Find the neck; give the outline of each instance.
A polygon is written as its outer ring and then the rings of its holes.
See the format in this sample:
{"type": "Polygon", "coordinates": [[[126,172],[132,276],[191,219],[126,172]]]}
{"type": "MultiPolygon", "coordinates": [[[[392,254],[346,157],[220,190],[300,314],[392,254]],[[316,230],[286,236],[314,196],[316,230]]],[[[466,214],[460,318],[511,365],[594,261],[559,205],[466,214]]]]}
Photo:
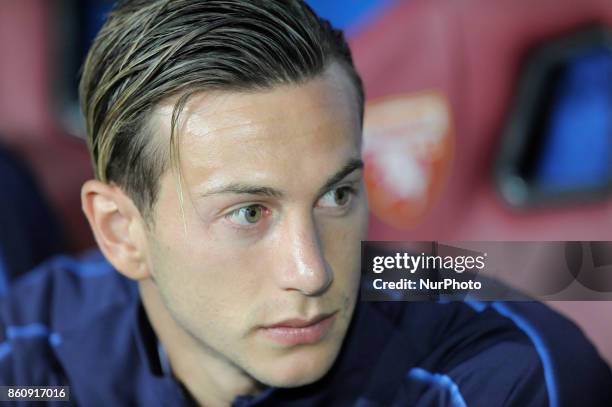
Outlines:
{"type": "Polygon", "coordinates": [[[237,396],[246,395],[253,395],[261,391],[261,385],[242,370],[222,355],[196,339],[185,330],[172,316],[164,304],[160,293],[155,284],[150,278],[139,283],[139,288],[144,308],[153,329],[166,352],[174,375],[185,387],[200,405],[211,406],[229,406],[237,396]]]}

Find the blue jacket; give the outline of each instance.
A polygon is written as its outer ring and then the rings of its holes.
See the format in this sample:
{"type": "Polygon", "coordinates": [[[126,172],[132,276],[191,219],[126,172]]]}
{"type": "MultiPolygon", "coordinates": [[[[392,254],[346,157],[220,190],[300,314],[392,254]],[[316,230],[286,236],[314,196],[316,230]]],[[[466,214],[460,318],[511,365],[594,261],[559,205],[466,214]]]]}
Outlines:
{"type": "MultiPolygon", "coordinates": [[[[325,377],[314,384],[294,389],[268,389],[255,397],[237,397],[234,406],[484,406],[612,406],[612,378],[609,368],[579,330],[570,322],[537,302],[506,303],[360,302],[339,358],[325,377]]],[[[69,385],[71,404],[87,406],[179,406],[193,404],[179,382],[164,368],[157,341],[141,305],[136,284],[122,277],[96,252],[81,260],[59,256],[20,279],[0,304],[0,385],[69,385]]]]}

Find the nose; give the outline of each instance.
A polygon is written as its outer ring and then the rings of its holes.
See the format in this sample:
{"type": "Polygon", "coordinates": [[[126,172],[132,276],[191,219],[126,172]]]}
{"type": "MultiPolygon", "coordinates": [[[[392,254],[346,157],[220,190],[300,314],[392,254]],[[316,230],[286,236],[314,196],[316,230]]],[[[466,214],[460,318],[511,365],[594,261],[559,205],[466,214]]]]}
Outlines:
{"type": "Polygon", "coordinates": [[[289,223],[288,230],[284,234],[280,247],[286,255],[278,257],[285,259],[278,266],[277,280],[280,287],[286,290],[295,290],[309,296],[319,295],[325,292],[333,280],[333,273],[325,258],[314,219],[310,216],[306,219],[302,218],[289,223]]]}

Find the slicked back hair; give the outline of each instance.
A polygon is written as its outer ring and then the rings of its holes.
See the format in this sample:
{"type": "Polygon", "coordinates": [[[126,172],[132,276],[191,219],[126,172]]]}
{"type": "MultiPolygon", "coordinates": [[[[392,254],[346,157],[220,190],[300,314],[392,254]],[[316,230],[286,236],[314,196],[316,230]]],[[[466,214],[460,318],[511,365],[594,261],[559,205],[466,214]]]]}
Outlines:
{"type": "Polygon", "coordinates": [[[85,61],[79,90],[82,110],[85,116],[88,142],[96,178],[102,181],[119,185],[132,199],[146,219],[156,200],[161,176],[178,153],[175,133],[178,117],[189,97],[196,93],[209,90],[248,91],[269,89],[282,84],[300,84],[321,74],[333,62],[340,63],[356,88],[358,112],[363,117],[363,93],[361,81],[354,68],[350,51],[341,31],[334,29],[329,22],[318,16],[301,0],[123,0],[116,4],[94,42],[85,61]],[[171,96],[177,97],[172,116],[169,148],[161,148],[152,142],[153,133],[146,127],[150,113],[159,102],[171,96]]]}

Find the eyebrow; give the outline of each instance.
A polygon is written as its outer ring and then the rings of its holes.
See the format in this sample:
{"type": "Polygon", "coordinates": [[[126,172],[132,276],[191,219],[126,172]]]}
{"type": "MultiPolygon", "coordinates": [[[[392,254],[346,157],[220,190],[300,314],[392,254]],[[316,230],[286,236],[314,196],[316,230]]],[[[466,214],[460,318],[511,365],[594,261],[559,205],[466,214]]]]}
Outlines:
{"type": "Polygon", "coordinates": [[[328,180],[319,191],[318,196],[320,196],[324,194],[335,185],[341,181],[349,175],[355,171],[363,169],[364,165],[363,161],[360,159],[351,159],[348,163],[331,177],[328,180]]]}
{"type": "MultiPolygon", "coordinates": [[[[280,199],[284,196],[283,192],[275,188],[262,186],[257,186],[240,183],[233,183],[215,188],[214,188],[199,195],[202,197],[207,197],[213,195],[231,193],[235,194],[256,195],[272,197],[280,199]]],[[[352,159],[325,182],[318,192],[318,196],[322,195],[354,171],[363,169],[364,164],[361,159],[352,159]]]]}

